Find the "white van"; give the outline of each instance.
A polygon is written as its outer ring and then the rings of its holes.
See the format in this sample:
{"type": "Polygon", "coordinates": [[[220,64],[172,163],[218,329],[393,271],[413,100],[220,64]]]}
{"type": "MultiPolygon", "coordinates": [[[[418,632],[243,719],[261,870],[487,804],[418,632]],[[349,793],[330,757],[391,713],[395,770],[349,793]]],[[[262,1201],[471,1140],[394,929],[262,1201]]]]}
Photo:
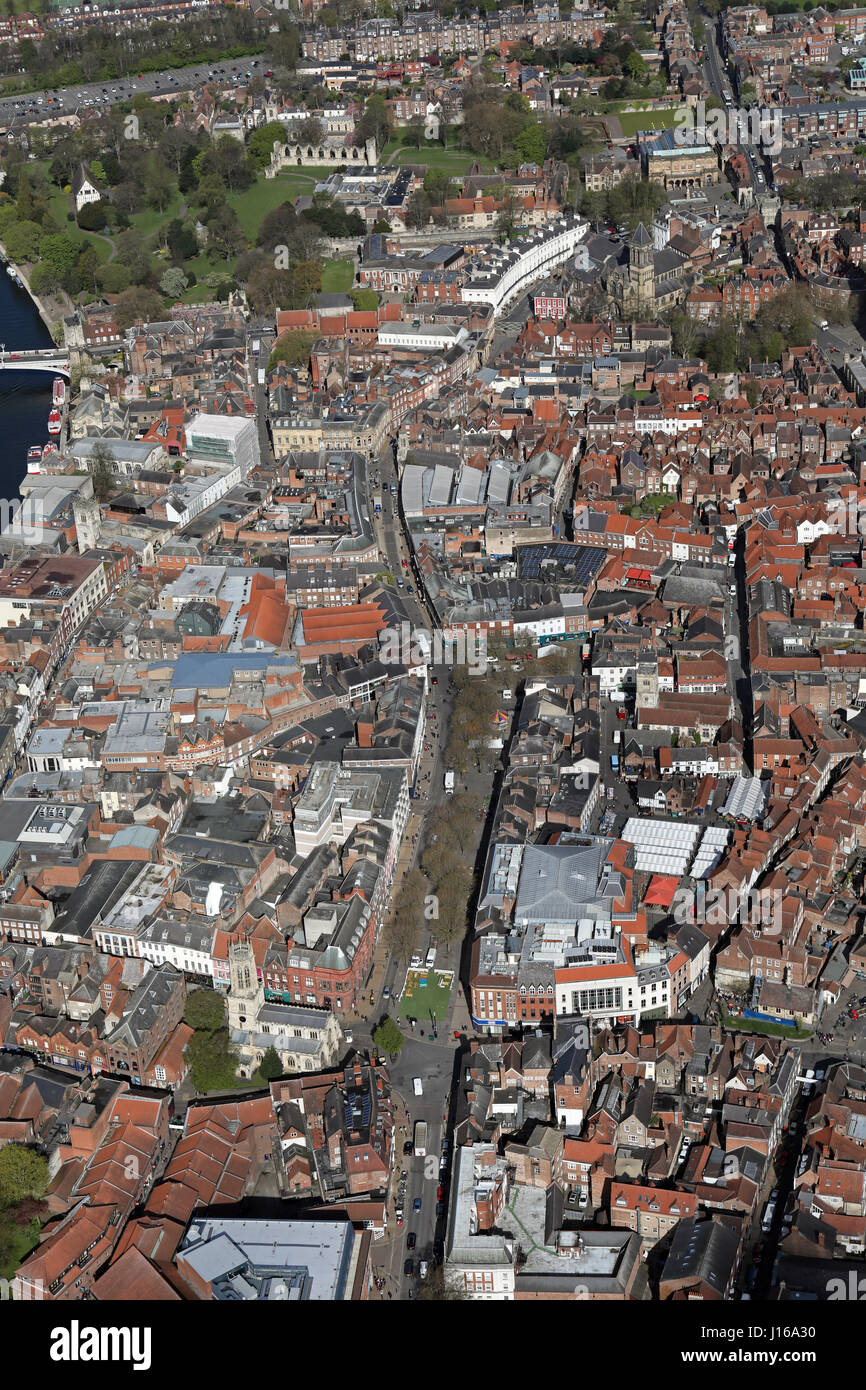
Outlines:
{"type": "Polygon", "coordinates": [[[413,1090],[416,1097],[421,1097],[423,1094],[423,1089],[422,1082],[420,1077],[415,1077],[413,1080],[413,1090]]]}

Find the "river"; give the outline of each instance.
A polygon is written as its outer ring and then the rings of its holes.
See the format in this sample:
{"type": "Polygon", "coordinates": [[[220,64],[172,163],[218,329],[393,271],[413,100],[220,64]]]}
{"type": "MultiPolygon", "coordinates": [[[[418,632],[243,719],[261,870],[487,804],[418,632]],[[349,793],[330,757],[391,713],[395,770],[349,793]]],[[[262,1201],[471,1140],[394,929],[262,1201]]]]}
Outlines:
{"type": "MultiPolygon", "coordinates": [[[[5,500],[17,499],[19,485],[27,470],[27,449],[32,444],[44,445],[48,441],[47,421],[51,406],[52,377],[48,373],[0,371],[0,488],[5,500]]],[[[5,265],[0,262],[0,342],[4,343],[7,351],[52,347],[52,338],[27,292],[18,288],[7,274],[5,265]]]]}

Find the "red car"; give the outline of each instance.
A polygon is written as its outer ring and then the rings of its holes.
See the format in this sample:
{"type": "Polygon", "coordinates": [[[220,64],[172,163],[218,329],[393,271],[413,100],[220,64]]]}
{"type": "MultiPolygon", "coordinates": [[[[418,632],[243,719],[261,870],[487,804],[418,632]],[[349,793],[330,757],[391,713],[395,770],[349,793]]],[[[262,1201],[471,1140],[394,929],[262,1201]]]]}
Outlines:
{"type": "Polygon", "coordinates": [[[627,715],[625,710],[617,710],[617,720],[626,720],[627,715]]]}
{"type": "Polygon", "coordinates": [[[859,1020],[859,1011],[852,1009],[850,1015],[851,1019],[855,1021],[859,1020]]]}

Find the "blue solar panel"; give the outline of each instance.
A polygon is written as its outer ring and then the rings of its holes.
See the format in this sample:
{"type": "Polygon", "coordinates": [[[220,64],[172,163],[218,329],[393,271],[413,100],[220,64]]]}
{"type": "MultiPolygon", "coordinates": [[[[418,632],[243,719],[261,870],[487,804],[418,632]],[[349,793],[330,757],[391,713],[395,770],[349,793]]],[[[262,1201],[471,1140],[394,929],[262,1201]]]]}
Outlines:
{"type": "Polygon", "coordinates": [[[604,563],[607,551],[600,547],[564,542],[552,542],[546,544],[522,546],[517,548],[518,572],[521,579],[537,579],[543,574],[548,578],[567,578],[571,583],[586,584],[604,563]],[[568,574],[560,573],[566,566],[570,568],[568,574]]]}

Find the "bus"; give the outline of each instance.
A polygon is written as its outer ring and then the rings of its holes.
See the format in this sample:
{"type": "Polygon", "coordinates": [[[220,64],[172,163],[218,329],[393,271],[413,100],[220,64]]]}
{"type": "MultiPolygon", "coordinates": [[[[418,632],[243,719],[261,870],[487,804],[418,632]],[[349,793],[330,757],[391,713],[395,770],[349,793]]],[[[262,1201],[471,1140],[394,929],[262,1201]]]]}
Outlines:
{"type": "Polygon", "coordinates": [[[419,1121],[415,1123],[414,1136],[414,1156],[425,1157],[427,1149],[427,1122],[419,1121]]]}

